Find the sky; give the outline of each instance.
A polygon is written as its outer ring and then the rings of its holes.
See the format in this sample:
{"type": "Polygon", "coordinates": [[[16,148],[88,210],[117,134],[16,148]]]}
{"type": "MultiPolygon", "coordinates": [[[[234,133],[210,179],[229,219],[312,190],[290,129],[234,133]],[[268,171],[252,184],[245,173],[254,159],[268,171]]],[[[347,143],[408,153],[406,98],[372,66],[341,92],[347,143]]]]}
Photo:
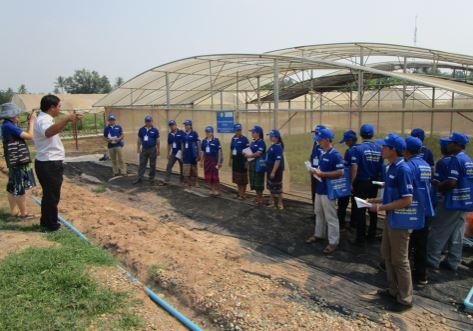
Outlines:
{"type": "Polygon", "coordinates": [[[53,91],[56,77],[73,75],[74,70],[85,68],[107,76],[113,81],[119,76],[127,80],[155,66],[190,56],[215,53],[255,53],[296,46],[323,43],[348,42],[376,42],[413,45],[414,25],[416,13],[418,17],[417,46],[473,55],[471,14],[473,10],[473,0],[430,1],[418,0],[375,1],[369,0],[231,0],[153,0],[37,0],[0,0],[0,41],[0,89],[11,87],[16,90],[20,84],[25,84],[29,92],[44,93],[53,91]]]}

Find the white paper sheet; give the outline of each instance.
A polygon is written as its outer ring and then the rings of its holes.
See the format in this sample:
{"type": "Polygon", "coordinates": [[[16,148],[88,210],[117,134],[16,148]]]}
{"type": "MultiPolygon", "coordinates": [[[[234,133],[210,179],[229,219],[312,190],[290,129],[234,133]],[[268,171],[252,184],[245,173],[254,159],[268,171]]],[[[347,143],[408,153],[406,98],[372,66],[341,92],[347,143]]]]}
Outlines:
{"type": "Polygon", "coordinates": [[[372,206],[372,204],[363,199],[356,197],[354,197],[356,204],[358,208],[367,208],[372,206]]]}
{"type": "Polygon", "coordinates": [[[384,187],[385,183],[384,182],[376,181],[372,181],[372,184],[382,187],[384,187]]]}
{"type": "MultiPolygon", "coordinates": [[[[242,153],[245,155],[253,154],[253,153],[250,147],[248,147],[244,149],[243,148],[242,153]]],[[[254,158],[249,158],[247,159],[249,162],[254,160],[254,158]]]]}
{"type": "Polygon", "coordinates": [[[182,151],[180,150],[178,151],[177,152],[175,156],[176,158],[181,160],[182,158],[182,151]]]}
{"type": "MultiPolygon", "coordinates": [[[[304,163],[308,171],[311,172],[313,169],[317,169],[312,167],[310,161],[305,161],[304,163]]],[[[319,181],[322,182],[322,179],[318,176],[316,174],[312,174],[313,177],[319,181]]]]}

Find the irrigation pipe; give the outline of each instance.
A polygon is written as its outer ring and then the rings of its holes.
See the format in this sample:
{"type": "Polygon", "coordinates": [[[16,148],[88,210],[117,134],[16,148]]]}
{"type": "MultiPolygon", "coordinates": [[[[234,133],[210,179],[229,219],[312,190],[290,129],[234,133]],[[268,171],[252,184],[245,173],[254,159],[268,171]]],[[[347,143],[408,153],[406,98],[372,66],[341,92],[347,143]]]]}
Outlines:
{"type": "MultiPolygon", "coordinates": [[[[160,306],[169,313],[190,330],[195,331],[202,331],[202,329],[185,316],[150,289],[146,286],[134,276],[121,266],[122,265],[117,264],[116,267],[125,273],[128,279],[141,285],[146,293],[151,299],[153,301],[160,306]]],[[[58,220],[78,236],[91,244],[92,244],[91,240],[88,238],[70,223],[58,214],[58,220]]],[[[41,201],[35,197],[31,197],[37,204],[41,206],[41,201]]]]}

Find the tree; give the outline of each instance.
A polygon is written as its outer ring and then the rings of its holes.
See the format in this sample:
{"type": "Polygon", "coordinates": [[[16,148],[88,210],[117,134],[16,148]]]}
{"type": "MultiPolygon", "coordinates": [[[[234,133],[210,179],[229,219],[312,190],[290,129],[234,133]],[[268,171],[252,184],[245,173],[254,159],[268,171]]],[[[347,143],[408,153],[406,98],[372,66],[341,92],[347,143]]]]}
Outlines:
{"type": "Polygon", "coordinates": [[[25,84],[21,84],[17,91],[18,94],[27,94],[28,92],[26,87],[25,84]]]}
{"type": "Polygon", "coordinates": [[[64,88],[65,78],[62,76],[58,76],[55,83],[54,82],[55,90],[54,88],[54,93],[62,93],[64,92],[64,88]]]}
{"type": "Polygon", "coordinates": [[[12,98],[14,94],[14,91],[10,88],[9,88],[5,90],[0,90],[0,104],[6,103],[11,101],[12,98]]]}
{"type": "Polygon", "coordinates": [[[123,86],[124,80],[122,77],[117,77],[115,81],[114,88],[117,88],[121,86],[122,84],[123,86]]]}
{"type": "MultiPolygon", "coordinates": [[[[91,71],[84,69],[74,71],[74,75],[63,79],[63,88],[67,93],[76,94],[109,93],[112,88],[108,78],[105,75],[101,76],[95,71],[91,71]]],[[[56,82],[56,87],[59,87],[59,76],[56,82]]]]}

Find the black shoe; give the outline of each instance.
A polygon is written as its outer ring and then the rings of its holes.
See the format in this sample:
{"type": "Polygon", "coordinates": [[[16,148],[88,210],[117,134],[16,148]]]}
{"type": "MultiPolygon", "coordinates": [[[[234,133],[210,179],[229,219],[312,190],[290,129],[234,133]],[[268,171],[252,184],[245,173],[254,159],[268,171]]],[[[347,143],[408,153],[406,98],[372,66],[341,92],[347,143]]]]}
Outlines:
{"type": "Polygon", "coordinates": [[[57,226],[49,227],[51,226],[45,227],[47,226],[41,226],[40,229],[41,232],[48,233],[55,232],[61,229],[61,227],[59,223],[57,226]]]}
{"type": "Polygon", "coordinates": [[[415,284],[419,285],[420,286],[424,286],[428,285],[429,282],[428,281],[427,277],[416,277],[414,280],[415,284]]]}
{"type": "Polygon", "coordinates": [[[442,260],[444,261],[440,262],[439,267],[441,269],[452,271],[456,272],[456,268],[455,270],[446,260],[442,260]]]}
{"type": "Polygon", "coordinates": [[[379,270],[383,271],[381,272],[386,272],[386,265],[384,261],[380,261],[382,262],[379,262],[377,266],[379,270]]]}
{"type": "Polygon", "coordinates": [[[133,183],[133,184],[137,184],[142,182],[142,178],[137,178],[133,183]]]}
{"type": "Polygon", "coordinates": [[[397,302],[394,303],[388,307],[387,306],[387,310],[394,312],[401,313],[411,309],[414,306],[411,304],[404,304],[397,302]]]}
{"type": "Polygon", "coordinates": [[[377,293],[380,297],[391,299],[396,299],[395,296],[394,296],[390,293],[388,289],[384,289],[382,290],[378,290],[377,293]]]}

